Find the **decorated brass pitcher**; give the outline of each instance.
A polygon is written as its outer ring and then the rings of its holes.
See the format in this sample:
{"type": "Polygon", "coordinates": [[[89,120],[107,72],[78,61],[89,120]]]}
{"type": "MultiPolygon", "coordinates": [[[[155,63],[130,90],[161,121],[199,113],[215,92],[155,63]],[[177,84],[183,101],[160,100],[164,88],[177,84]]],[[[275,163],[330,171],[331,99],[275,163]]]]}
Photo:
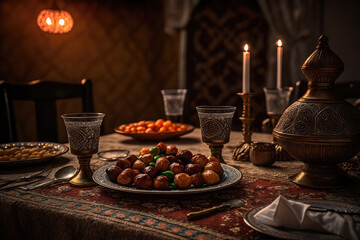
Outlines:
{"type": "Polygon", "coordinates": [[[338,97],[335,88],[335,81],[344,69],[344,65],[342,61],[328,46],[328,38],[325,36],[320,36],[316,49],[306,60],[301,69],[308,81],[308,90],[301,98],[286,109],[279,121],[273,132],[274,136],[282,147],[294,158],[305,163],[300,172],[289,178],[295,183],[302,186],[317,188],[327,188],[338,187],[347,184],[348,180],[347,176],[336,164],[349,160],[360,151],[360,112],[353,106],[342,98],[338,97]]]}

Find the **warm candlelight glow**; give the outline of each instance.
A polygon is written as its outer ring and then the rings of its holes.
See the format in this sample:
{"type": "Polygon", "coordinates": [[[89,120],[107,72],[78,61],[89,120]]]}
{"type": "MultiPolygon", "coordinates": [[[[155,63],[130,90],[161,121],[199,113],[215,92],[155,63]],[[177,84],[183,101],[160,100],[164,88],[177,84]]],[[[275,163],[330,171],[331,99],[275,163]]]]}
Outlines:
{"type": "Polygon", "coordinates": [[[280,39],[277,41],[277,44],[280,48],[282,45],[282,41],[280,39]]]}
{"type": "Polygon", "coordinates": [[[51,19],[49,17],[46,19],[46,23],[49,25],[53,24],[52,23],[51,19]]]}
{"type": "Polygon", "coordinates": [[[42,31],[51,33],[60,34],[66,33],[70,31],[72,29],[73,25],[73,20],[69,12],[65,11],[66,10],[49,9],[45,9],[40,12],[37,19],[37,23],[39,27],[42,31]]]}
{"type": "Polygon", "coordinates": [[[60,19],[59,21],[59,25],[64,26],[65,22],[64,19],[60,19]]]}
{"type": "Polygon", "coordinates": [[[244,50],[247,52],[249,48],[247,43],[246,45],[245,43],[244,50]]]}

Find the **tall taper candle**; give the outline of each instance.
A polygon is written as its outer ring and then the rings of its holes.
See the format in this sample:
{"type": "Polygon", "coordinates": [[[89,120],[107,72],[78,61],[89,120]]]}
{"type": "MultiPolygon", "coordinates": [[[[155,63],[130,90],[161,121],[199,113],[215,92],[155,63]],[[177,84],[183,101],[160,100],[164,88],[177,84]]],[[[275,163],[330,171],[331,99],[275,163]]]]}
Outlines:
{"type": "Polygon", "coordinates": [[[243,53],[243,72],[242,87],[243,93],[249,93],[250,91],[250,52],[248,52],[249,47],[247,46],[249,45],[245,44],[244,49],[245,50],[243,53]]]}
{"type": "Polygon", "coordinates": [[[277,42],[278,47],[277,48],[277,83],[276,85],[277,89],[281,88],[282,84],[281,85],[282,73],[282,66],[283,52],[282,41],[279,39],[277,42]]]}

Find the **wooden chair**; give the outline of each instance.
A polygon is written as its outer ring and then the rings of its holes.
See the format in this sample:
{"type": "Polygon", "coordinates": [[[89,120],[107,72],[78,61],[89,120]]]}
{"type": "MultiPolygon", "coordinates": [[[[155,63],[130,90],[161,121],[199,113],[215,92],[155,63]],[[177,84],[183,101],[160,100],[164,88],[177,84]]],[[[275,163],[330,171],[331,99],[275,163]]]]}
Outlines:
{"type": "Polygon", "coordinates": [[[13,103],[14,100],[27,100],[34,101],[35,103],[36,129],[38,141],[45,141],[58,142],[57,116],[56,107],[56,100],[74,98],[82,98],[82,112],[94,112],[92,89],[92,82],[88,79],[83,79],[80,84],[61,83],[42,80],[37,80],[26,83],[17,83],[2,81],[0,81],[0,142],[14,142],[18,141],[13,103]]]}

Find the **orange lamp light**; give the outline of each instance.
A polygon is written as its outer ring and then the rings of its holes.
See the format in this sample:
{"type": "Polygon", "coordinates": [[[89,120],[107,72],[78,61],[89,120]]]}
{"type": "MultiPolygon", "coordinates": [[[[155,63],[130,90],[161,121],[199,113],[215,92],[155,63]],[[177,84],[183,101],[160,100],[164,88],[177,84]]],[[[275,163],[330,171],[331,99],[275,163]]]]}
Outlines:
{"type": "Polygon", "coordinates": [[[42,31],[57,34],[61,34],[69,32],[72,29],[73,25],[73,20],[69,12],[65,11],[66,10],[54,9],[45,9],[40,12],[37,18],[37,23],[39,27],[42,31]]]}

